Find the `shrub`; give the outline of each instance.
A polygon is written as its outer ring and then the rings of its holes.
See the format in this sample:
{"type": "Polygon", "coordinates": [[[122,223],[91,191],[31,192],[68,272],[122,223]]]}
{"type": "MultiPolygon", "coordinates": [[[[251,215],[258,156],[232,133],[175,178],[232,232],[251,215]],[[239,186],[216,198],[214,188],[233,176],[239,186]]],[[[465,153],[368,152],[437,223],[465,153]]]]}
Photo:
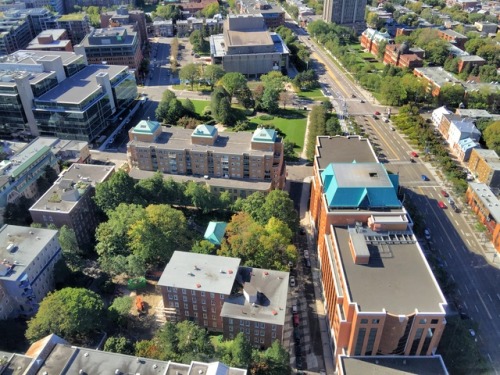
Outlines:
{"type": "Polygon", "coordinates": [[[274,116],[265,114],[260,116],[259,115],[259,119],[265,121],[273,120],[274,118],[274,116]]]}

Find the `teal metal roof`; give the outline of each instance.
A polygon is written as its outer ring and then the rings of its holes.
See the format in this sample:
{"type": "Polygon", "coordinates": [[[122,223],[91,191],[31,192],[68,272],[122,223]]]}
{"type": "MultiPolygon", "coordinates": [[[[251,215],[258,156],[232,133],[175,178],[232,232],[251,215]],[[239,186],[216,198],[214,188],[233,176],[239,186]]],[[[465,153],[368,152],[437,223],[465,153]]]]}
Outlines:
{"type": "Polygon", "coordinates": [[[213,136],[217,134],[217,130],[214,126],[210,125],[202,124],[197,126],[194,130],[192,134],[192,136],[199,137],[206,137],[213,138],[213,136]]]}
{"type": "Polygon", "coordinates": [[[221,245],[225,232],[227,224],[226,222],[221,222],[211,221],[208,226],[205,232],[204,237],[204,238],[210,242],[215,245],[221,245]]]}
{"type": "Polygon", "coordinates": [[[327,167],[321,174],[321,178],[323,182],[323,193],[325,194],[329,207],[334,208],[399,208],[402,206],[397,196],[397,191],[399,184],[399,175],[389,175],[383,166],[379,163],[354,163],[331,163],[327,167]]]}
{"type": "Polygon", "coordinates": [[[157,130],[160,125],[160,123],[156,121],[146,120],[141,120],[133,129],[133,133],[146,134],[153,134],[157,130]]]}
{"type": "Polygon", "coordinates": [[[276,141],[276,131],[273,129],[257,128],[254,133],[252,137],[252,142],[256,142],[273,143],[276,141]]]}
{"type": "Polygon", "coordinates": [[[11,174],[12,177],[15,178],[32,166],[33,163],[43,155],[50,151],[50,147],[46,146],[44,146],[32,156],[25,161],[16,168],[15,168],[11,174]]]}

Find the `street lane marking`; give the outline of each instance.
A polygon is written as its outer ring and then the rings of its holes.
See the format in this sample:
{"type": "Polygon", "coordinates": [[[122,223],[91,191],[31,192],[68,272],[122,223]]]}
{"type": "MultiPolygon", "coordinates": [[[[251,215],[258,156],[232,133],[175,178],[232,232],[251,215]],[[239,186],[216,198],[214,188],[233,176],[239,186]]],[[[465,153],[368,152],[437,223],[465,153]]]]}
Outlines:
{"type": "Polygon", "coordinates": [[[461,296],[462,294],[460,290],[461,289],[457,289],[459,295],[461,296]]]}
{"type": "MultiPolygon", "coordinates": [[[[476,289],[476,292],[480,300],[484,307],[489,318],[492,320],[492,317],[488,310],[488,309],[483,299],[478,291],[476,289]]],[[[477,310],[477,307],[476,308],[477,310]]]]}
{"type": "Polygon", "coordinates": [[[476,304],[474,306],[477,312],[479,313],[479,310],[476,304]]]}
{"type": "Polygon", "coordinates": [[[463,284],[468,294],[469,292],[470,294],[468,287],[467,289],[467,285],[465,284],[463,284]]]}
{"type": "Polygon", "coordinates": [[[452,274],[450,274],[451,279],[455,282],[455,280],[452,274]]]}
{"type": "Polygon", "coordinates": [[[468,307],[465,301],[463,303],[466,309],[468,310],[468,307]]]}
{"type": "Polygon", "coordinates": [[[459,224],[457,220],[455,220],[455,222],[457,225],[458,227],[459,225],[459,224]]]}
{"type": "Polygon", "coordinates": [[[492,298],[489,294],[488,292],[487,294],[491,302],[493,302],[492,298]]]}

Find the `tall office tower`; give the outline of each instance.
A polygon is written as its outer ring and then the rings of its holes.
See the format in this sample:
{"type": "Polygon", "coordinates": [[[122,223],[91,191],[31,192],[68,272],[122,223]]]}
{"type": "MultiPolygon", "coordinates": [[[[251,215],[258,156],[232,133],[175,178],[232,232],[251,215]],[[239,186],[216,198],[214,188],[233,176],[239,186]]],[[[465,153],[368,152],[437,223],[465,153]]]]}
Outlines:
{"type": "Polygon", "coordinates": [[[323,20],[326,22],[332,22],[340,25],[352,27],[360,31],[364,30],[365,26],[365,22],[364,18],[365,14],[365,9],[367,4],[367,0],[325,0],[323,11],[323,20]]]}

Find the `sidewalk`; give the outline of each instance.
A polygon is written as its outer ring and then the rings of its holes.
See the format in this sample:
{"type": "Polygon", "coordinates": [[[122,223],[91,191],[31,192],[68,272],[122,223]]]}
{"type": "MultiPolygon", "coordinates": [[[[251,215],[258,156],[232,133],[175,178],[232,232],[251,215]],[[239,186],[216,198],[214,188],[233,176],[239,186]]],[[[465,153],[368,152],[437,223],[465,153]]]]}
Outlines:
{"type": "Polygon", "coordinates": [[[310,182],[313,177],[308,177],[304,180],[304,184],[301,195],[300,208],[300,223],[302,227],[306,228],[308,241],[308,246],[311,250],[310,253],[311,267],[313,279],[314,291],[316,302],[315,309],[319,320],[322,344],[323,346],[323,356],[326,373],[333,375],[335,371],[332,342],[328,334],[329,327],[327,325],[325,307],[324,308],[321,275],[315,249],[316,249],[316,240],[314,231],[311,226],[309,213],[307,210],[307,205],[310,193],[310,182]]]}

